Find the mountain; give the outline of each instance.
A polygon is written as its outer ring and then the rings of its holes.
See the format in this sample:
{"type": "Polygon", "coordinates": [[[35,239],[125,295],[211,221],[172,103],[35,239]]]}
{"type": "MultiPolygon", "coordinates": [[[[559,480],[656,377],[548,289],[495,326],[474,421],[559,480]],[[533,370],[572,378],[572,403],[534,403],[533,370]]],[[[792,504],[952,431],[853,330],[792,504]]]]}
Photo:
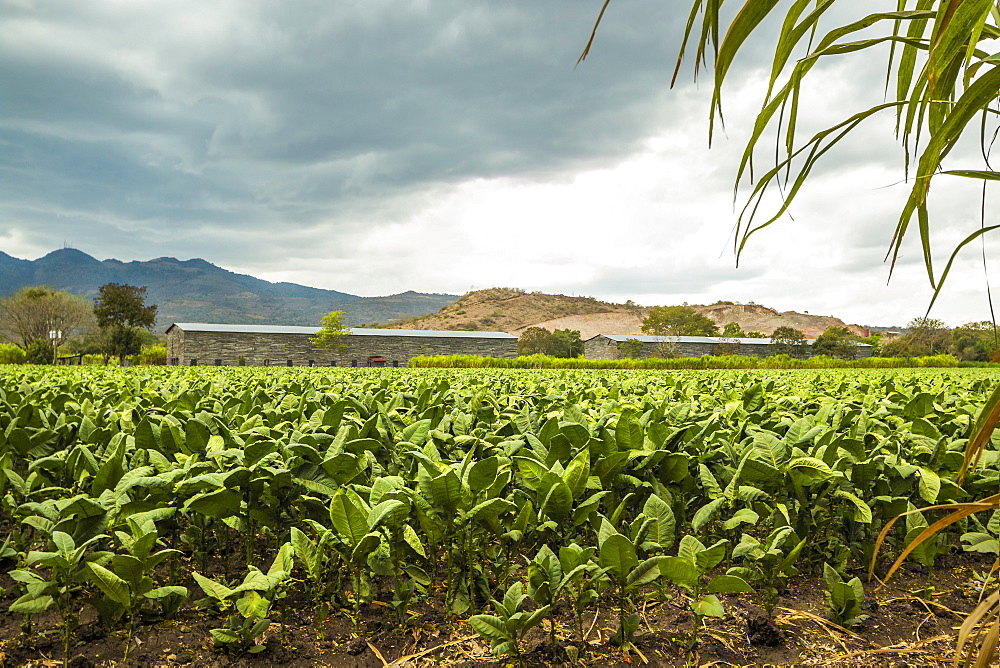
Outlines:
{"type": "MultiPolygon", "coordinates": [[[[629,303],[621,304],[599,301],[593,298],[556,295],[503,288],[493,288],[468,293],[439,311],[402,321],[390,326],[420,329],[457,329],[498,330],[517,335],[529,327],[536,326],[550,330],[561,329],[578,330],[584,340],[599,334],[642,334],[641,325],[648,312],[648,308],[629,303]]],[[[818,316],[790,311],[782,312],[760,305],[721,301],[711,305],[689,305],[692,309],[712,319],[722,329],[728,322],[738,322],[745,331],[757,331],[769,334],[782,325],[802,330],[812,339],[831,326],[846,326],[856,333],[863,334],[863,327],[847,325],[840,319],[830,316],[818,316]]]]}
{"type": "Polygon", "coordinates": [[[147,303],[158,305],[157,331],[162,331],[173,322],[251,323],[295,325],[319,325],[321,317],[335,310],[345,311],[344,324],[355,326],[370,322],[382,322],[434,312],[457,299],[455,295],[409,292],[381,297],[362,297],[337,291],[314,288],[286,282],[273,283],[247,275],[234,273],[201,259],[180,260],[166,256],[146,261],[123,262],[113,259],[101,261],[79,250],[66,248],[54,251],[34,261],[18,259],[0,251],[0,296],[5,296],[29,285],[46,285],[89,297],[96,297],[101,285],[111,282],[147,287],[147,303]]]}

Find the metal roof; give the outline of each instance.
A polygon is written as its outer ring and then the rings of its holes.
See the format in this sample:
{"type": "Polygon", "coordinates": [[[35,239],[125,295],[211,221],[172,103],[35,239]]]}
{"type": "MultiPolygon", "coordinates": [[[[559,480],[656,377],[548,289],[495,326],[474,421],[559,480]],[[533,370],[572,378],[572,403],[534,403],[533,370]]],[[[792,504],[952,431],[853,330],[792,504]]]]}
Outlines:
{"type": "Polygon", "coordinates": [[[505,332],[479,331],[422,330],[392,329],[351,328],[351,334],[357,336],[397,336],[439,338],[479,338],[502,339],[515,339],[519,338],[505,332]]]}
{"type": "MultiPolygon", "coordinates": [[[[320,331],[320,327],[287,326],[281,325],[260,325],[193,323],[173,323],[167,331],[175,327],[187,332],[247,333],[274,334],[295,334],[314,335],[320,331]]],[[[350,328],[350,334],[354,336],[386,336],[440,338],[478,338],[501,339],[517,339],[513,335],[503,332],[460,331],[421,330],[363,328],[350,328]]]]}
{"type": "Polygon", "coordinates": [[[320,327],[287,326],[273,325],[247,325],[225,324],[195,323],[173,323],[167,331],[175,327],[187,332],[249,333],[290,334],[304,334],[313,335],[320,331],[320,327]]]}
{"type": "MultiPolygon", "coordinates": [[[[662,342],[683,343],[703,343],[716,344],[737,342],[741,345],[768,345],[772,343],[771,338],[739,338],[717,337],[685,336],[661,336],[639,335],[600,334],[588,340],[603,336],[608,339],[619,343],[632,339],[645,343],[658,343],[662,342]]],[[[815,342],[815,339],[807,339],[805,343],[811,345],[815,342]]],[[[862,343],[856,343],[856,345],[870,347],[870,344],[862,343]]]]}

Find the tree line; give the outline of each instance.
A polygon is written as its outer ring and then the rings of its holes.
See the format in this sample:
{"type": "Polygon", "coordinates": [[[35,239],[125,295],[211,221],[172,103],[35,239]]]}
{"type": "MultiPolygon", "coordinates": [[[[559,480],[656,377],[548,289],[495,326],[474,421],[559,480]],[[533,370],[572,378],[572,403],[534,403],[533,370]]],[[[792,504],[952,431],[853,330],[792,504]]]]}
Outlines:
{"type": "Polygon", "coordinates": [[[45,286],[25,287],[0,300],[0,338],[8,342],[4,347],[3,361],[42,364],[54,364],[59,355],[72,356],[88,354],[101,354],[106,364],[112,358],[117,358],[122,365],[129,356],[139,355],[145,347],[155,347],[161,342],[150,330],[156,322],[157,305],[146,305],[146,287],[109,283],[99,288],[97,297],[93,299],[45,286]]]}
{"type": "MultiPolygon", "coordinates": [[[[844,359],[854,359],[858,342],[872,345],[873,356],[890,357],[922,357],[949,354],[962,361],[981,362],[1000,362],[1000,343],[995,325],[989,321],[973,322],[950,329],[943,321],[919,316],[899,332],[875,332],[863,338],[844,326],[832,326],[817,337],[809,348],[812,355],[824,355],[844,359]]],[[[737,354],[740,338],[770,338],[772,354],[795,356],[806,353],[808,337],[802,330],[787,326],[777,327],[770,335],[757,331],[745,331],[738,322],[726,323],[722,329],[710,318],[685,305],[651,307],[640,328],[644,334],[663,338],[656,346],[656,355],[663,358],[677,357],[678,349],[675,337],[684,336],[720,337],[719,354],[737,354]]],[[[559,358],[575,358],[584,354],[580,331],[565,329],[550,331],[540,327],[529,327],[519,336],[518,355],[541,354],[559,358]]],[[[634,338],[619,344],[620,356],[628,358],[640,358],[645,356],[643,344],[634,338]]]]}

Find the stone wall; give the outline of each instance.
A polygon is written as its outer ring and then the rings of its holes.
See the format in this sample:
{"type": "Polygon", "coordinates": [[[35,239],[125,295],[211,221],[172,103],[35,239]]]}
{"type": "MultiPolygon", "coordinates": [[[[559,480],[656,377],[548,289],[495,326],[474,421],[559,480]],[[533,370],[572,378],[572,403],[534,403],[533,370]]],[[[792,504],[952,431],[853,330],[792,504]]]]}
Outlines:
{"type": "Polygon", "coordinates": [[[517,340],[467,337],[439,337],[391,335],[368,335],[343,337],[344,349],[337,351],[318,349],[312,345],[308,334],[247,333],[184,331],[174,326],[168,333],[168,364],[186,366],[239,366],[369,366],[371,357],[385,358],[387,366],[406,366],[410,358],[422,355],[442,355],[463,354],[509,358],[517,357],[517,340]]]}
{"type": "MultiPolygon", "coordinates": [[[[770,343],[757,343],[749,344],[723,341],[718,343],[712,342],[643,342],[643,357],[699,357],[707,355],[734,354],[744,356],[766,357],[775,354],[770,343]]],[[[619,343],[600,334],[584,342],[584,355],[587,359],[600,360],[613,360],[621,358],[618,348],[619,343]]],[[[856,358],[870,357],[872,350],[871,346],[858,346],[856,358]]],[[[796,358],[805,359],[811,356],[810,345],[804,345],[802,351],[791,355],[796,358]]]]}

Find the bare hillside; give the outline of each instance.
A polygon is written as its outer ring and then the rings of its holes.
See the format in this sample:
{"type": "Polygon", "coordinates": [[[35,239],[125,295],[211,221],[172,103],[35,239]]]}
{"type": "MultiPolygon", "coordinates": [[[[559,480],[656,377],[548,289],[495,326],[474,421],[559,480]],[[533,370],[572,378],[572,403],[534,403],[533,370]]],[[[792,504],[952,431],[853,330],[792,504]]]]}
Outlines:
{"type": "Polygon", "coordinates": [[[521,328],[562,316],[600,313],[626,307],[597,300],[591,297],[577,297],[539,293],[528,293],[522,290],[506,288],[493,288],[469,293],[434,313],[390,324],[388,327],[431,330],[452,330],[469,329],[481,331],[498,331],[513,332],[521,328]]]}
{"type": "Polygon", "coordinates": [[[779,327],[786,326],[801,330],[811,338],[817,337],[830,327],[834,326],[847,327],[857,334],[863,334],[863,329],[856,325],[848,325],[838,318],[830,316],[822,316],[799,313],[793,311],[779,312],[774,309],[755,304],[740,304],[732,302],[722,301],[706,306],[698,305],[691,307],[710,318],[718,324],[720,329],[730,322],[738,322],[745,332],[756,331],[769,334],[779,327]]]}
{"type": "MultiPolygon", "coordinates": [[[[599,301],[593,298],[528,292],[506,288],[493,288],[469,293],[437,312],[392,324],[391,327],[433,330],[472,329],[482,331],[503,331],[518,335],[527,327],[538,326],[549,330],[562,329],[579,330],[584,341],[598,334],[641,334],[641,324],[649,309],[629,304],[618,304],[599,301]]],[[[710,305],[690,305],[693,309],[709,317],[722,328],[729,322],[738,322],[744,330],[769,334],[779,327],[786,326],[802,330],[812,339],[831,326],[846,326],[859,335],[864,331],[856,325],[847,325],[840,319],[830,316],[819,316],[788,311],[783,313],[761,305],[721,301],[710,305]]]]}
{"type": "Polygon", "coordinates": [[[537,326],[552,331],[559,329],[567,329],[580,331],[581,339],[586,340],[600,334],[641,334],[641,323],[646,314],[646,309],[631,309],[625,310],[583,315],[576,315],[566,316],[524,326],[510,333],[518,335],[530,326],[537,326]]]}

